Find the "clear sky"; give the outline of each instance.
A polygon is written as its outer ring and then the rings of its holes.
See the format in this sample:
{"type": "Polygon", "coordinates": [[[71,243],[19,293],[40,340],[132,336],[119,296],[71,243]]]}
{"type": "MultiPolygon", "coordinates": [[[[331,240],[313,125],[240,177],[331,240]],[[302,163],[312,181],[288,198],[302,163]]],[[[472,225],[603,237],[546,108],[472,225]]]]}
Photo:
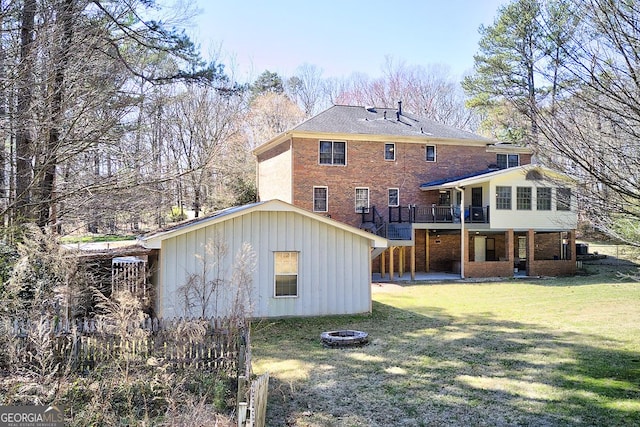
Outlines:
{"type": "Polygon", "coordinates": [[[442,64],[450,67],[452,75],[458,77],[471,70],[479,36],[478,29],[481,24],[491,25],[500,6],[506,4],[508,0],[303,0],[196,0],[201,13],[194,20],[197,27],[189,29],[189,34],[200,44],[206,58],[212,53],[219,52],[221,62],[235,70],[235,79],[250,82],[266,69],[284,76],[293,76],[297,67],[305,63],[315,65],[323,71],[323,77],[347,77],[355,72],[365,73],[372,77],[378,76],[387,56],[410,65],[442,64]]]}

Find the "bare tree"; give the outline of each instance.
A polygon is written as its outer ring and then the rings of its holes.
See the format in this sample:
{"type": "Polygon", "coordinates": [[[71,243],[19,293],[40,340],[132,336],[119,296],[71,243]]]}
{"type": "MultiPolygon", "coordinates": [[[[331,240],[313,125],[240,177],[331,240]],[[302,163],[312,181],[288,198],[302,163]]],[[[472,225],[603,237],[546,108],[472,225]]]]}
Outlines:
{"type": "Polygon", "coordinates": [[[637,24],[640,20],[640,9],[637,3],[614,0],[590,0],[586,1],[568,0],[567,3],[580,12],[579,31],[572,33],[571,45],[575,48],[565,52],[566,58],[560,69],[561,75],[553,108],[544,106],[536,110],[536,119],[544,138],[536,148],[541,159],[575,175],[582,184],[582,208],[593,225],[611,235],[635,245],[640,245],[640,112],[640,81],[637,72],[640,67],[640,29],[637,24]]]}
{"type": "Polygon", "coordinates": [[[188,86],[185,91],[176,96],[175,102],[168,106],[168,114],[173,118],[166,123],[168,142],[175,175],[179,176],[181,191],[191,199],[196,218],[204,208],[215,208],[214,195],[217,182],[222,181],[225,174],[232,173],[227,167],[225,162],[228,152],[234,150],[236,140],[241,130],[244,111],[242,97],[221,92],[217,89],[209,86],[188,86]]]}
{"type": "Polygon", "coordinates": [[[287,96],[283,94],[268,92],[255,97],[251,103],[249,112],[247,117],[249,126],[247,130],[250,143],[252,148],[265,142],[277,135],[300,123],[304,118],[304,114],[296,104],[287,96]]]}
{"type": "Polygon", "coordinates": [[[320,108],[328,106],[324,96],[325,93],[324,82],[322,78],[322,70],[317,66],[306,63],[298,67],[294,76],[290,77],[287,81],[286,90],[290,97],[296,101],[303,111],[306,117],[312,117],[320,108]]]}
{"type": "Polygon", "coordinates": [[[376,79],[371,79],[362,74],[354,74],[336,98],[337,103],[346,104],[381,106],[394,106],[399,101],[403,101],[403,108],[417,115],[429,118],[438,122],[463,129],[475,131],[479,123],[479,118],[470,110],[465,107],[465,98],[461,86],[451,78],[448,68],[434,65],[429,67],[415,66],[409,66],[402,62],[397,62],[388,56],[383,67],[383,76],[376,79]]]}

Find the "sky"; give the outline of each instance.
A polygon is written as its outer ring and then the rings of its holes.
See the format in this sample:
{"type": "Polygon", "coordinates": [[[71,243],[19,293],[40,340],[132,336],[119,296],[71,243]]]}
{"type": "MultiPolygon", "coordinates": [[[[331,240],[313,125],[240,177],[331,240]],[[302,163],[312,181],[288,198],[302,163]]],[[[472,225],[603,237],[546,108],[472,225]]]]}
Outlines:
{"type": "Polygon", "coordinates": [[[198,15],[193,18],[193,25],[186,31],[200,45],[205,58],[217,57],[238,81],[252,81],[266,69],[286,77],[294,75],[297,68],[306,63],[322,69],[322,77],[348,77],[354,73],[364,73],[373,78],[380,75],[387,57],[410,66],[444,65],[449,67],[451,75],[459,77],[473,69],[473,55],[478,51],[479,25],[491,25],[500,6],[506,4],[508,0],[407,0],[403,1],[357,0],[197,0],[198,15]]]}

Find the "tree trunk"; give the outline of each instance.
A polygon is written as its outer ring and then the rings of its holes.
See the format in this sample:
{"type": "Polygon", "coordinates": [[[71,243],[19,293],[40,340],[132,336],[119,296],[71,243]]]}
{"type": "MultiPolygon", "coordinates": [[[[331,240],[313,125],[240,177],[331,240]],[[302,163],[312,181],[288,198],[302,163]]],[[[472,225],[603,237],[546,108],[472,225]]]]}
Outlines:
{"type": "Polygon", "coordinates": [[[40,187],[41,197],[39,208],[38,225],[42,228],[56,223],[56,218],[52,215],[55,211],[54,206],[55,179],[58,160],[57,153],[60,142],[60,135],[63,124],[62,104],[64,99],[65,83],[64,79],[69,60],[69,51],[73,35],[73,20],[74,0],[66,0],[60,4],[57,12],[62,28],[62,34],[58,51],[54,81],[52,105],[51,110],[52,126],[49,132],[49,138],[46,149],[43,176],[40,187]]]}
{"type": "Polygon", "coordinates": [[[18,81],[17,108],[16,145],[15,153],[16,157],[15,202],[16,209],[15,214],[19,223],[28,221],[31,216],[29,211],[32,176],[33,144],[30,128],[30,111],[32,100],[34,81],[31,64],[34,41],[34,29],[36,6],[36,0],[24,0],[21,21],[20,52],[20,61],[18,81]]]}

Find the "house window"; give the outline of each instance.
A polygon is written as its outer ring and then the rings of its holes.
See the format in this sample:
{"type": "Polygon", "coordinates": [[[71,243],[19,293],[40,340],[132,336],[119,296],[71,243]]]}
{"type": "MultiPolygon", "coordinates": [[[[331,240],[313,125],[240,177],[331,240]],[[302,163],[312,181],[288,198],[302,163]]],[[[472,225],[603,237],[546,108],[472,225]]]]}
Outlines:
{"type": "Polygon", "coordinates": [[[396,207],[399,206],[399,189],[397,188],[390,188],[388,191],[388,206],[392,207],[396,207]]]}
{"type": "Polygon", "coordinates": [[[274,270],[275,274],[275,297],[294,297],[298,296],[298,252],[274,252],[274,262],[275,266],[274,270]]]}
{"type": "Polygon", "coordinates": [[[359,213],[363,212],[367,213],[369,210],[369,188],[355,188],[355,211],[359,213]]]}
{"type": "Polygon", "coordinates": [[[385,146],[385,150],[384,154],[385,160],[392,161],[396,160],[395,159],[395,144],[393,143],[386,143],[385,146]]]}
{"type": "Polygon", "coordinates": [[[504,169],[512,167],[519,166],[520,162],[519,161],[519,154],[497,154],[497,164],[499,169],[504,169]]]}
{"type": "Polygon", "coordinates": [[[314,212],[328,212],[328,187],[314,187],[313,192],[313,208],[314,212]]]}
{"type": "Polygon", "coordinates": [[[334,141],[319,141],[319,163],[326,165],[346,165],[346,142],[334,141]]]}
{"type": "Polygon", "coordinates": [[[531,210],[532,206],[532,191],[531,187],[517,187],[517,201],[516,205],[518,210],[531,210]]]}
{"type": "Polygon", "coordinates": [[[551,210],[551,204],[552,192],[551,188],[543,187],[539,187],[537,190],[537,210],[544,211],[551,210]]]}
{"type": "Polygon", "coordinates": [[[571,211],[571,188],[557,188],[557,202],[556,209],[559,211],[571,211]]]}
{"type": "Polygon", "coordinates": [[[427,145],[426,148],[426,161],[429,162],[435,162],[436,160],[436,146],[434,145],[427,145]]]}
{"type": "Polygon", "coordinates": [[[511,210],[511,192],[512,190],[510,186],[496,186],[496,209],[507,210],[511,210]]]}

